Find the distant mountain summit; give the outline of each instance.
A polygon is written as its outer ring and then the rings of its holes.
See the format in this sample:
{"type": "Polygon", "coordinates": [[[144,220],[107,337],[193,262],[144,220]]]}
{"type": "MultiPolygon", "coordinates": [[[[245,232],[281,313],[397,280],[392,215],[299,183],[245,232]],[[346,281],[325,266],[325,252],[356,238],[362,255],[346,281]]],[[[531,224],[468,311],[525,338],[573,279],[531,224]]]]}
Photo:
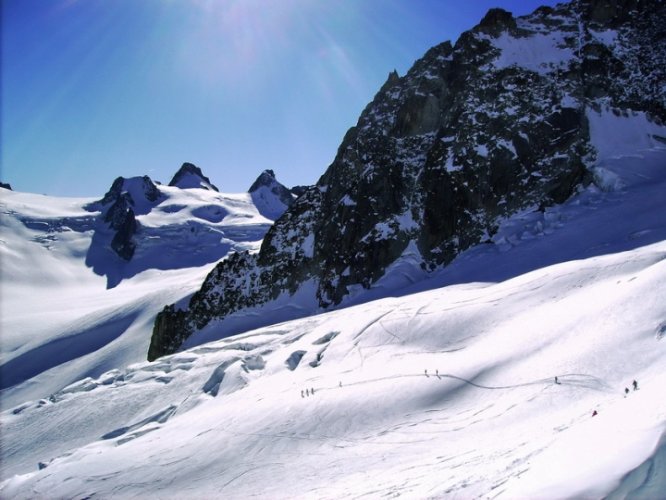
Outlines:
{"type": "Polygon", "coordinates": [[[191,163],[185,162],[171,180],[168,186],[174,186],[183,189],[188,189],[199,188],[212,190],[218,192],[220,191],[216,186],[212,184],[208,177],[204,175],[200,168],[191,163]]]}
{"type": "Polygon", "coordinates": [[[270,219],[276,219],[294,202],[294,194],[277,180],[273,170],[264,170],[250,187],[249,192],[255,205],[260,213],[270,219]]]}
{"type": "Polygon", "coordinates": [[[101,210],[103,221],[115,232],[110,244],[112,248],[118,256],[127,261],[133,257],[136,247],[135,236],[137,229],[136,215],[148,213],[151,209],[163,196],[154,182],[148,176],[127,178],[121,177],[116,178],[111,187],[101,200],[88,206],[89,211],[101,210]]]}
{"type": "MultiPolygon", "coordinates": [[[[90,212],[97,212],[93,241],[85,261],[96,273],[108,276],[110,288],[124,279],[149,268],[171,269],[182,267],[196,267],[217,261],[233,249],[242,250],[252,247],[262,238],[274,218],[282,214],[287,207],[267,196],[258,200],[258,206],[250,193],[221,194],[196,165],[184,163],[167,186],[157,183],[147,176],[126,178],[118,176],[103,198],[84,207],[90,212]]],[[[278,184],[275,180],[268,188],[257,189],[277,189],[278,184]]]]}
{"type": "Polygon", "coordinates": [[[149,359],[174,351],[193,333],[236,312],[298,294],[303,307],[293,314],[305,314],[338,305],[351,294],[358,296],[382,279],[389,268],[405,258],[425,276],[430,272],[448,264],[461,252],[484,241],[491,244],[501,222],[522,211],[542,211],[550,205],[561,203],[597,178],[596,163],[603,148],[592,139],[612,133],[618,128],[640,135],[640,145],[666,141],[666,56],[666,2],[659,0],[577,0],[554,7],[541,7],[530,15],[517,18],[502,9],[491,9],[478,26],[462,34],[456,43],[445,42],[432,48],[401,78],[394,71],[343,139],[335,159],[314,187],[303,192],[269,230],[258,255],[237,254],[218,264],[185,309],[169,306],[156,318],[149,359]]]}

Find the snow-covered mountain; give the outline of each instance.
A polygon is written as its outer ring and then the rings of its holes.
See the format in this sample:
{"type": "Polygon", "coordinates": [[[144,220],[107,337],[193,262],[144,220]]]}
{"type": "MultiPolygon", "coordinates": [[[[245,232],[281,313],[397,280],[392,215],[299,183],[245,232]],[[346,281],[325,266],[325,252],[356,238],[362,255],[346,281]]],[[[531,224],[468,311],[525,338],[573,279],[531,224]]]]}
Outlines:
{"type": "MultiPolygon", "coordinates": [[[[2,237],[0,245],[2,268],[0,279],[0,330],[3,336],[0,363],[2,406],[6,407],[27,399],[43,397],[69,383],[87,376],[98,376],[110,369],[145,359],[154,318],[165,302],[185,300],[195,291],[215,263],[234,251],[258,251],[261,240],[273,221],[261,215],[249,193],[227,194],[205,187],[159,185],[147,177],[125,178],[119,177],[102,199],[66,199],[2,190],[0,194],[2,237]]],[[[189,168],[188,178],[191,182],[195,176],[189,168]]]]}
{"type": "Polygon", "coordinates": [[[248,192],[251,194],[253,202],[261,214],[269,218],[276,219],[285,212],[288,207],[292,204],[296,196],[293,192],[277,181],[275,174],[272,170],[265,170],[262,173],[251,186],[248,192]]]}
{"type": "MultiPolygon", "coordinates": [[[[148,362],[116,367],[100,376],[82,379],[43,398],[12,405],[1,414],[3,467],[0,494],[3,498],[211,498],[336,498],[404,495],[411,498],[660,498],[665,490],[666,450],[666,259],[666,150],[642,150],[607,161],[599,175],[606,179],[607,192],[590,186],[562,205],[541,213],[527,212],[508,221],[499,231],[499,241],[469,249],[431,279],[429,292],[406,288],[403,296],[385,298],[340,310],[262,328],[148,362]]],[[[149,283],[169,284],[169,277],[151,276],[149,283]]],[[[269,309],[259,307],[247,314],[272,315],[269,309]]],[[[414,271],[402,263],[405,280],[414,271]]]]}
{"type": "MultiPolygon", "coordinates": [[[[0,498],[330,498],[402,496],[419,498],[661,498],[666,490],[666,194],[666,153],[663,0],[579,0],[517,19],[496,9],[455,44],[435,47],[404,77],[392,76],[344,140],[337,159],[316,185],[300,193],[272,227],[252,194],[219,194],[202,174],[188,168],[180,186],[162,186],[147,178],[119,179],[102,199],[59,199],[0,190],[2,381],[0,498]],[[152,330],[151,359],[144,360],[152,330]]],[[[266,172],[255,184],[262,197],[282,192],[266,172]]],[[[280,207],[276,198],[263,207],[280,207]]]]}
{"type": "MultiPolygon", "coordinates": [[[[220,338],[239,331],[236,318],[249,308],[263,306],[274,309],[284,303],[283,317],[297,317],[348,304],[380,283],[390,281],[389,270],[413,264],[422,270],[410,273],[411,279],[426,280],[431,272],[450,264],[461,252],[477,244],[497,242],[498,228],[509,218],[526,211],[541,212],[564,201],[592,182],[603,183],[595,173],[602,169],[610,132],[630,130],[638,145],[650,147],[666,143],[666,23],[666,3],[662,1],[576,0],[553,8],[545,7],[518,19],[502,9],[492,9],[477,26],[462,35],[454,45],[447,41],[429,50],[402,78],[393,72],[343,140],[334,161],[313,188],[301,195],[267,233],[259,253],[222,261],[208,277],[186,308],[169,306],[157,318],[148,359],[176,351],[189,337],[220,338]],[[300,308],[289,306],[297,296],[300,308]]],[[[260,326],[267,317],[262,315],[242,328],[260,326]]]]}
{"type": "Polygon", "coordinates": [[[183,189],[187,189],[198,188],[207,189],[220,192],[219,190],[215,185],[211,183],[210,179],[204,175],[200,168],[190,163],[185,162],[171,180],[168,186],[174,186],[183,189]]]}

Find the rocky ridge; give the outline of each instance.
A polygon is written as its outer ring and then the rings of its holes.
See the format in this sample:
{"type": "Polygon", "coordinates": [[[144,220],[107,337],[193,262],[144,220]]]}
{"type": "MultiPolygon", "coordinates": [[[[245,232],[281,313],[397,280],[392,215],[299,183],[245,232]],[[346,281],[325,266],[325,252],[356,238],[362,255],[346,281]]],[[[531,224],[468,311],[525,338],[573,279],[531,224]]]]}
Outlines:
{"type": "Polygon", "coordinates": [[[429,50],[402,78],[394,71],[342,141],[335,159],[314,187],[307,189],[269,230],[258,254],[238,253],[219,263],[183,310],[169,305],[156,318],[148,360],[173,352],[194,332],[239,310],[263,304],[303,289],[306,284],[315,290],[310,297],[313,311],[339,305],[352,290],[371,287],[408,248],[419,253],[424,274],[452,261],[463,250],[490,239],[502,220],[522,210],[536,210],[565,201],[581,186],[593,181],[590,169],[595,159],[587,115],[591,111],[609,110],[618,114],[642,112],[655,122],[666,123],[666,46],[665,3],[661,0],[576,0],[552,8],[543,6],[530,15],[516,18],[502,9],[491,9],[478,26],[462,34],[456,43],[445,42],[429,50]]]}
{"type": "MultiPolygon", "coordinates": [[[[103,198],[86,206],[87,210],[100,213],[98,220],[101,225],[94,241],[101,246],[108,246],[125,262],[134,262],[141,247],[153,246],[162,240],[167,247],[184,238],[200,236],[199,246],[208,248],[217,237],[217,242],[254,240],[259,231],[248,227],[246,233],[231,233],[231,240],[224,236],[228,230],[222,229],[222,221],[228,212],[225,206],[226,195],[221,194],[199,168],[190,163],[184,163],[174,176],[168,187],[163,186],[147,176],[126,178],[118,177],[103,198]],[[186,227],[175,226],[169,242],[160,236],[159,229],[144,226],[141,221],[148,214],[164,214],[175,213],[191,210],[193,219],[186,227]],[[174,193],[173,189],[192,195],[182,200],[185,204],[169,201],[174,193]],[[205,205],[191,190],[199,189],[210,192],[203,198],[210,200],[205,205]]],[[[281,200],[292,201],[294,196],[277,181],[272,171],[266,171],[255,181],[256,191],[261,193],[261,197],[256,199],[252,197],[239,203],[255,204],[257,211],[267,219],[265,226],[284,212],[288,205],[281,200]]],[[[107,265],[101,257],[92,267],[101,269],[107,265]]],[[[211,253],[216,256],[221,250],[211,253]]]]}

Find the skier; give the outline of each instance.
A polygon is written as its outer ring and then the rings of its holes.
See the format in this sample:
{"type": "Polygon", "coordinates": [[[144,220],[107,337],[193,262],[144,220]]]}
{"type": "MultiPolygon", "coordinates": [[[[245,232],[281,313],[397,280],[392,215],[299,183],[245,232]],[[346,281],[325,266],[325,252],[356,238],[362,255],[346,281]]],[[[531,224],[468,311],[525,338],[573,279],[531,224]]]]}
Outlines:
{"type": "Polygon", "coordinates": [[[304,392],[305,391],[301,390],[301,397],[304,398],[304,392]]]}
{"type": "Polygon", "coordinates": [[[592,416],[594,416],[598,415],[598,413],[595,409],[592,414],[592,416]]]}
{"type": "Polygon", "coordinates": [[[558,378],[559,377],[555,376],[555,384],[559,384],[558,378]]]}
{"type": "Polygon", "coordinates": [[[633,380],[632,385],[633,383],[633,389],[635,392],[638,388],[638,384],[636,380],[633,380]]]}
{"type": "Polygon", "coordinates": [[[629,389],[625,387],[624,392],[625,390],[625,398],[626,396],[629,392],[629,389]]]}
{"type": "Polygon", "coordinates": [[[339,385],[340,389],[342,387],[342,383],[340,380],[339,385]]]}
{"type": "Polygon", "coordinates": [[[312,388],[310,389],[311,395],[314,395],[315,391],[314,388],[312,388]]]}
{"type": "Polygon", "coordinates": [[[424,371],[426,377],[428,377],[428,372],[426,368],[424,371]]]}
{"type": "Polygon", "coordinates": [[[309,396],[309,389],[306,389],[305,392],[306,396],[309,396]]]}
{"type": "Polygon", "coordinates": [[[439,378],[438,368],[437,370],[436,368],[436,376],[439,378]]]}

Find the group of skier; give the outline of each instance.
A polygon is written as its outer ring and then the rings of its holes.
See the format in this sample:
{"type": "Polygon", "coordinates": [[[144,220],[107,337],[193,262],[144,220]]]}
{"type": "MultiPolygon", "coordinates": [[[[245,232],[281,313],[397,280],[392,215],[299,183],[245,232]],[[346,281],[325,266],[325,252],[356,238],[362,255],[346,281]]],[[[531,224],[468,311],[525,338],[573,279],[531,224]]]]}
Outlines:
{"type": "MultiPolygon", "coordinates": [[[[632,384],[633,388],[634,391],[638,390],[638,384],[636,380],[633,380],[632,384]]],[[[630,392],[628,388],[626,386],[624,390],[625,394],[625,397],[630,392]]]]}
{"type": "MultiPolygon", "coordinates": [[[[638,382],[635,380],[633,380],[631,385],[632,385],[634,391],[638,390],[638,382]]],[[[624,387],[624,396],[625,398],[630,391],[628,387],[624,387]]],[[[592,416],[594,416],[598,415],[598,414],[597,410],[593,410],[592,416]]],[[[557,377],[555,377],[557,384],[557,377]]]]}

